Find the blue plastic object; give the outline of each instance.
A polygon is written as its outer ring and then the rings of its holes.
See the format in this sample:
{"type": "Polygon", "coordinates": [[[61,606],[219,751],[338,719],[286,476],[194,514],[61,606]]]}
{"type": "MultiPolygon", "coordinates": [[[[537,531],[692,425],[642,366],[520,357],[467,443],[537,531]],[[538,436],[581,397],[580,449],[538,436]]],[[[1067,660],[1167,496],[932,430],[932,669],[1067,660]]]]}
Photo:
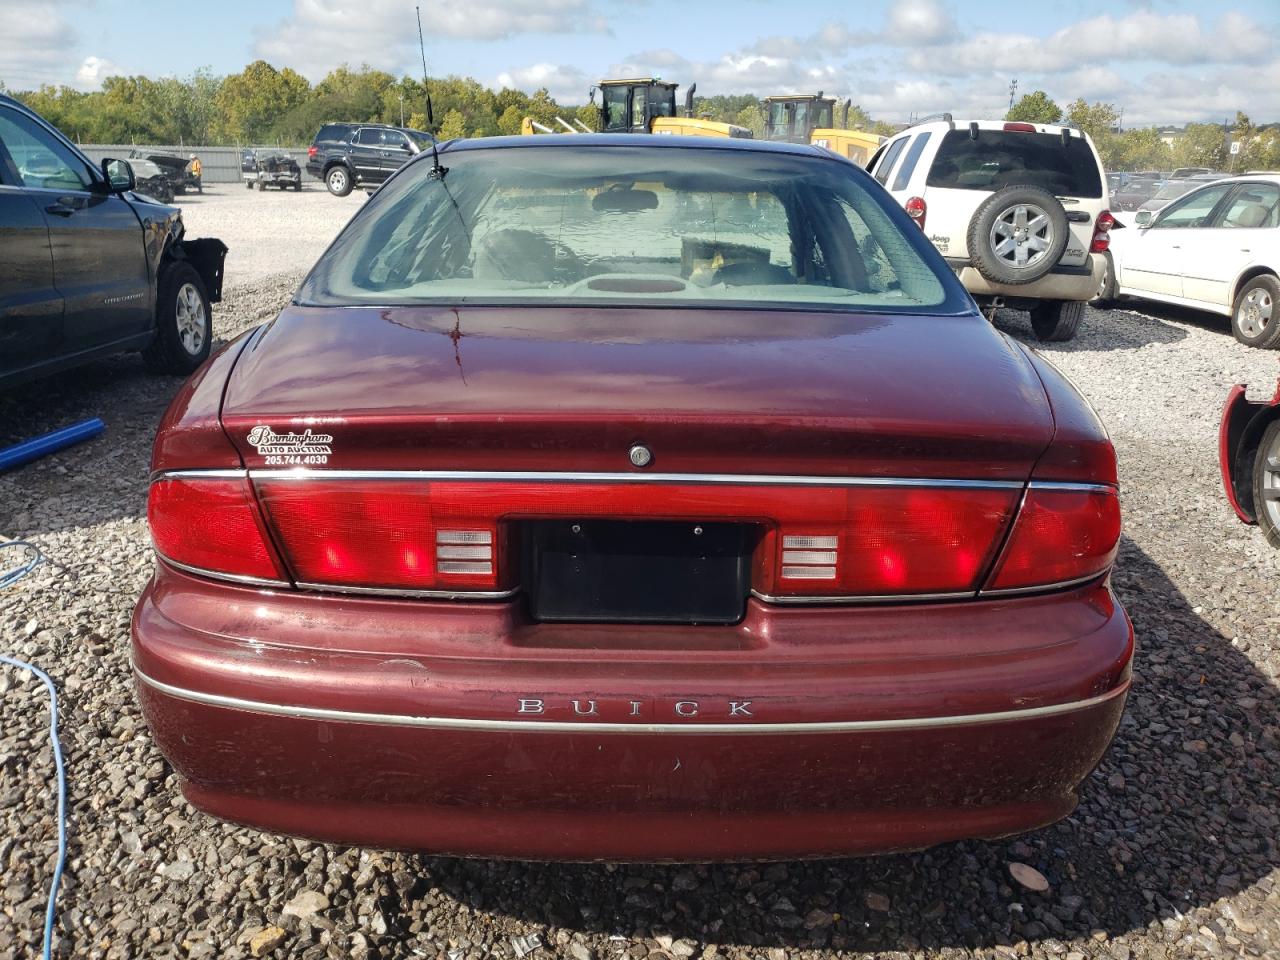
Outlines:
{"type": "Polygon", "coordinates": [[[49,454],[100,435],[105,429],[105,423],[99,418],[91,418],[41,436],[0,449],[0,471],[10,469],[33,461],[49,454]]]}

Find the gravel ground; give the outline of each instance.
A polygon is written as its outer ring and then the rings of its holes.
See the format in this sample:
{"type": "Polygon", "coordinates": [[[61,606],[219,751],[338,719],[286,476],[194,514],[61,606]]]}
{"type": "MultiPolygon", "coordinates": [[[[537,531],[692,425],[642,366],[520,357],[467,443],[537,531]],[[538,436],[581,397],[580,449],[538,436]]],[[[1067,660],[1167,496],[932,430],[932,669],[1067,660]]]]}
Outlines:
{"type": "MultiPolygon", "coordinates": [[[[1243,379],[1266,389],[1277,377],[1276,355],[1238,347],[1222,322],[1187,312],[1160,310],[1091,312],[1078,340],[1046,350],[1098,406],[1119,447],[1127,524],[1115,583],[1136,625],[1140,646],[1133,694],[1116,744],[1088,784],[1076,814],[1051,828],[1009,841],[957,843],[915,854],[837,862],[691,867],[545,865],[452,860],[351,849],[281,838],[213,821],[188,807],[134,707],[127,656],[129,611],[152,565],[143,520],[151,433],[179,380],[146,375],[136,357],[118,358],[0,396],[0,443],[98,413],[110,422],[106,436],[0,477],[0,532],[38,542],[50,562],[0,597],[0,649],[45,665],[59,683],[71,794],[71,848],[58,921],[64,957],[514,958],[517,937],[538,936],[539,953],[582,960],[827,957],[839,952],[914,958],[1280,956],[1280,705],[1275,678],[1280,661],[1280,556],[1234,519],[1221,494],[1215,455],[1216,417],[1228,385],[1243,379]],[[1035,893],[1011,879],[1010,864],[1028,864],[1048,878],[1049,890],[1035,893]]],[[[24,674],[0,672],[0,866],[0,956],[38,938],[54,837],[44,697],[24,674]]],[[[193,233],[218,231],[233,244],[272,234],[248,208],[321,218],[331,233],[359,199],[338,200],[312,193],[210,195],[188,214],[193,233]]],[[[300,264],[326,244],[327,234],[279,252],[294,272],[266,277],[267,268],[232,277],[216,330],[226,337],[273,314],[294,289],[300,264]]],[[[1031,339],[1024,317],[1006,313],[996,323],[1018,338],[1031,339]]]]}
{"type": "Polygon", "coordinates": [[[249,190],[235,184],[207,185],[204,193],[178,197],[175,204],[181,207],[188,237],[210,236],[222,238],[230,247],[226,262],[226,285],[228,290],[248,283],[254,283],[283,272],[293,272],[316,261],[339,230],[362,205],[368,195],[357,189],[343,199],[330,195],[321,182],[303,173],[303,191],[270,189],[263,191],[249,190]]]}

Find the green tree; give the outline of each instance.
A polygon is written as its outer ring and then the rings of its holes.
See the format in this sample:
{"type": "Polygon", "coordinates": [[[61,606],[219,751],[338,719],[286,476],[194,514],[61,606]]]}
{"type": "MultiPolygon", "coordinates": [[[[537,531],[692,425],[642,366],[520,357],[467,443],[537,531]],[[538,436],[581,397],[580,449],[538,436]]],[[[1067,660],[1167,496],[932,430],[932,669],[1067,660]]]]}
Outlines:
{"type": "Polygon", "coordinates": [[[498,119],[498,128],[503,135],[520,135],[524,111],[515,104],[510,104],[498,119]]]}
{"type": "Polygon", "coordinates": [[[1172,152],[1155,128],[1135,128],[1123,132],[1112,138],[1112,155],[1103,157],[1105,168],[1109,170],[1136,171],[1141,170],[1164,170],[1172,167],[1172,152]]]}
{"type": "Polygon", "coordinates": [[[1055,124],[1062,118],[1062,111],[1058,104],[1054,101],[1042,90],[1036,90],[1021,97],[1007,113],[1005,119],[1009,121],[1019,121],[1040,124],[1055,124]]]}
{"type": "Polygon", "coordinates": [[[1226,132],[1218,124],[1187,124],[1182,135],[1176,142],[1172,150],[1174,166],[1205,166],[1214,169],[1222,169],[1227,165],[1228,151],[1226,132]]]}
{"type": "Polygon", "coordinates": [[[762,138],[765,134],[765,112],[759,101],[744,106],[736,115],[731,117],[730,122],[750,130],[754,138],[762,138]]]}
{"type": "Polygon", "coordinates": [[[601,120],[599,107],[593,102],[576,107],[575,118],[593,132],[599,129],[601,120]]]}
{"type": "MultiPolygon", "coordinates": [[[[852,130],[864,130],[870,127],[873,122],[869,114],[858,104],[851,104],[847,116],[844,120],[844,128],[852,130]]],[[[837,114],[837,122],[839,122],[839,114],[837,114]]]]}
{"type": "Polygon", "coordinates": [[[1097,142],[1108,137],[1117,125],[1119,117],[1114,105],[1097,102],[1090,104],[1082,99],[1077,99],[1068,106],[1065,115],[1067,123],[1087,133],[1097,142]]]}
{"type": "Polygon", "coordinates": [[[233,142],[247,143],[263,140],[283,115],[306,101],[311,92],[309,83],[300,75],[288,68],[278,71],[265,61],[259,60],[246,67],[243,72],[226,77],[214,101],[219,112],[219,133],[233,142]]]}
{"type": "Polygon", "coordinates": [[[438,136],[442,140],[456,139],[466,137],[467,133],[465,121],[461,112],[456,109],[451,109],[446,115],[440,127],[438,136]]]}

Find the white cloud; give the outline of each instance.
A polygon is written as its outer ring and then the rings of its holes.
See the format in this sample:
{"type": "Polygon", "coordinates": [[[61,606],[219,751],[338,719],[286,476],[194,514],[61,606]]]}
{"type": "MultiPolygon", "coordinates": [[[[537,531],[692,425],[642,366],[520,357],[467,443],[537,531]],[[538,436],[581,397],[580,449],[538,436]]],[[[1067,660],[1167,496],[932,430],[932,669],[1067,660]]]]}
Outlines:
{"type": "Polygon", "coordinates": [[[531,93],[544,86],[554,100],[567,104],[586,103],[588,91],[598,78],[592,77],[575,67],[545,63],[539,63],[501,73],[496,79],[496,85],[520,90],[531,93]]]}
{"type": "MultiPolygon", "coordinates": [[[[293,13],[255,43],[256,53],[278,66],[291,66],[315,81],[341,63],[362,64],[393,71],[409,68],[418,63],[417,28],[411,4],[401,0],[294,0],[293,13]]],[[[589,0],[472,0],[464,3],[453,0],[429,0],[422,4],[422,22],[430,67],[432,44],[442,39],[496,40],[524,34],[607,32],[607,21],[593,12],[589,0]]]]}
{"type": "Polygon", "coordinates": [[[6,6],[3,13],[3,28],[0,32],[0,79],[14,89],[32,88],[46,83],[57,84],[68,82],[67,63],[72,60],[79,38],[69,19],[56,9],[57,4],[6,6]]]}
{"type": "Polygon", "coordinates": [[[883,38],[885,42],[899,46],[929,45],[942,42],[957,33],[958,29],[950,14],[935,0],[900,0],[891,4],[886,31],[883,38]]]}
{"type": "Polygon", "coordinates": [[[85,57],[75,75],[75,85],[86,90],[95,90],[99,88],[103,80],[110,76],[120,76],[126,74],[125,70],[112,61],[93,55],[85,57]]]}

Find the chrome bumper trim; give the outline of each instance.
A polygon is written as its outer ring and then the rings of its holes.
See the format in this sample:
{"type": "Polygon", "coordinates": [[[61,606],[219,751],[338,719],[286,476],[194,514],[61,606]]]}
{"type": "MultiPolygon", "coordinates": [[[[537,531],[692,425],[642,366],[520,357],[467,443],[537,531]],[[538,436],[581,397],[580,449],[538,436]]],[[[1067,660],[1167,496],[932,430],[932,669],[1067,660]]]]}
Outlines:
{"type": "Polygon", "coordinates": [[[1016,710],[978,714],[855,721],[770,723],[764,722],[714,723],[628,723],[466,718],[360,712],[262,702],[191,690],[155,680],[133,665],[138,681],[168,696],[205,705],[292,718],[334,722],[460,730],[511,732],[708,735],[818,734],[887,732],[1023,721],[1071,713],[1097,706],[1124,695],[1131,685],[1128,679],[1107,693],[1082,700],[1016,710]]]}

